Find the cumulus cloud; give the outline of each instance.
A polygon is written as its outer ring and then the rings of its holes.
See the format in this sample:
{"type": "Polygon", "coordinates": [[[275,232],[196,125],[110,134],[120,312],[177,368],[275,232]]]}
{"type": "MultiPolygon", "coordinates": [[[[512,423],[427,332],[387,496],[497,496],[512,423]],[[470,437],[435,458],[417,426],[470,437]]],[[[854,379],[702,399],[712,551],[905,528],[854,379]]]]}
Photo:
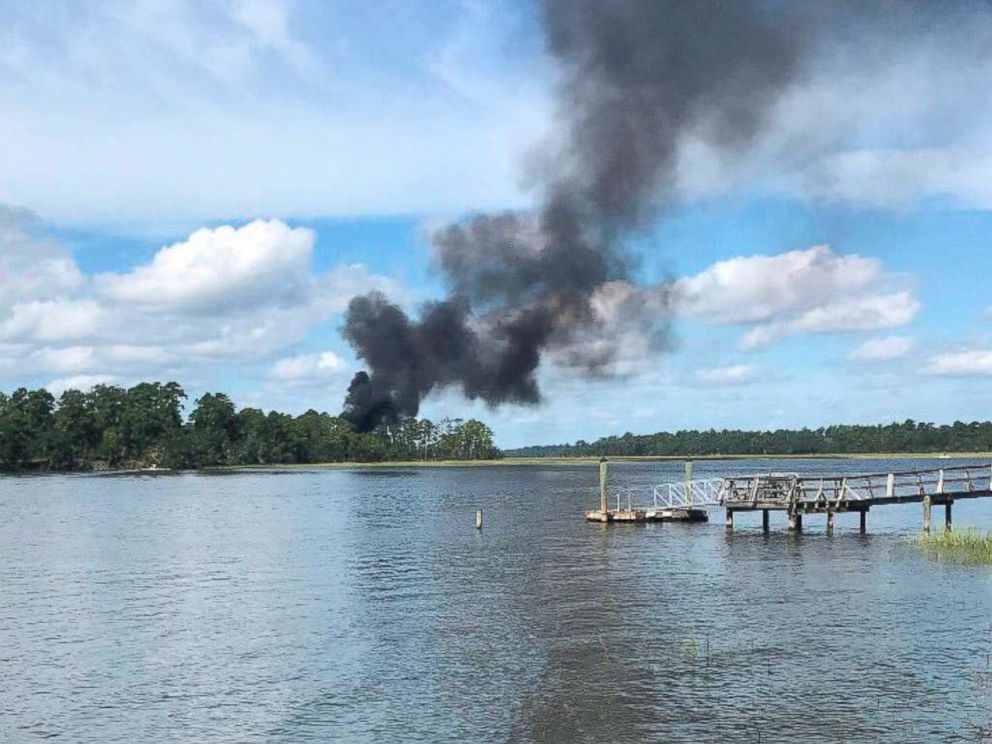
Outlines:
{"type": "Polygon", "coordinates": [[[227,226],[196,230],[187,240],[159,249],[150,263],[125,274],[102,274],[95,278],[97,294],[117,302],[153,308],[168,308],[171,312],[214,313],[241,312],[262,305],[291,303],[305,291],[310,280],[311,257],[315,238],[313,231],[306,228],[292,228],[278,220],[256,220],[238,228],[227,226]]]}
{"type": "MultiPolygon", "coordinates": [[[[303,339],[311,329],[339,313],[355,294],[378,288],[402,297],[404,293],[388,278],[372,274],[362,264],[340,265],[324,273],[313,272],[314,232],[275,220],[198,230],[184,240],[161,248],[149,261],[128,272],[85,277],[68,251],[35,235],[33,218],[27,213],[0,208],[0,373],[7,379],[54,375],[55,382],[171,376],[183,378],[222,363],[263,361],[303,339]]],[[[314,370],[326,370],[333,359],[325,355],[315,362],[314,370]]],[[[295,367],[289,363],[279,369],[289,375],[295,367]]]]}
{"type": "Polygon", "coordinates": [[[86,281],[69,252],[39,235],[38,221],[30,212],[0,205],[0,342],[63,342],[81,339],[94,335],[100,322],[102,310],[93,300],[81,296],[86,281]]]}
{"type": "Polygon", "coordinates": [[[9,340],[26,339],[45,341],[58,341],[87,338],[94,335],[103,319],[104,309],[96,302],[90,299],[56,299],[52,300],[32,300],[15,304],[9,307],[9,316],[0,322],[0,338],[9,340]]]}
{"type": "Polygon", "coordinates": [[[869,339],[861,343],[850,353],[849,358],[854,361],[867,362],[886,361],[903,357],[913,348],[914,342],[911,337],[896,335],[869,339]]]}
{"type": "Polygon", "coordinates": [[[751,325],[741,340],[741,348],[754,349],[795,334],[878,330],[906,325],[921,308],[912,291],[901,287],[906,279],[884,270],[880,261],[853,254],[837,254],[828,246],[822,245],[775,255],[742,256],[718,262],[696,275],[678,280],[673,289],[674,305],[680,314],[708,322],[751,325]]]}
{"type": "Polygon", "coordinates": [[[951,351],[936,355],[930,358],[924,370],[931,374],[946,376],[981,376],[992,375],[992,350],[968,350],[964,351],[951,351]]]}
{"type": "Polygon", "coordinates": [[[53,299],[74,292],[83,282],[83,276],[69,253],[57,245],[40,237],[37,233],[38,222],[34,214],[26,210],[14,208],[0,204],[0,308],[11,307],[22,301],[53,299]]]}
{"type": "Polygon", "coordinates": [[[323,380],[338,373],[345,372],[348,368],[345,362],[332,351],[326,351],[319,353],[298,355],[281,359],[274,364],[271,371],[271,377],[288,382],[323,380]]]}

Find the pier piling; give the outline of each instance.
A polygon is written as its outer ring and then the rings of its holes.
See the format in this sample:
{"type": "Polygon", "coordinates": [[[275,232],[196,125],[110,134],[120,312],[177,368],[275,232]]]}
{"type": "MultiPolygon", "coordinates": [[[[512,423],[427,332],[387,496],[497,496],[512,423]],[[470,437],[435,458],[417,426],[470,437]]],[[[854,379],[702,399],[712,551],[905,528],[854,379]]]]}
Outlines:
{"type": "Polygon", "coordinates": [[[790,532],[802,532],[802,513],[794,510],[789,511],[789,523],[788,527],[790,532]]]}
{"type": "Polygon", "coordinates": [[[931,531],[931,510],[932,505],[930,496],[926,495],[923,500],[923,529],[924,533],[929,534],[931,531]]]}
{"type": "Polygon", "coordinates": [[[475,527],[478,531],[482,529],[483,521],[483,514],[482,509],[477,509],[475,516],[475,527]]]}
{"type": "Polygon", "coordinates": [[[762,509],[762,526],[763,532],[767,534],[770,528],[769,525],[769,509],[762,509]]]}
{"type": "Polygon", "coordinates": [[[952,511],[953,501],[947,501],[945,504],[945,530],[949,532],[952,530],[952,511]]]}
{"type": "Polygon", "coordinates": [[[726,529],[728,532],[733,530],[734,524],[734,514],[733,510],[728,508],[726,511],[726,529]]]}
{"type": "Polygon", "coordinates": [[[866,534],[867,518],[867,509],[860,510],[860,531],[861,535],[866,534]]]}
{"type": "Polygon", "coordinates": [[[608,462],[605,457],[600,460],[599,472],[600,478],[600,511],[604,516],[604,518],[608,511],[607,475],[608,462]]]}
{"type": "Polygon", "coordinates": [[[834,530],[834,518],[835,512],[832,510],[828,510],[827,515],[827,519],[826,528],[827,534],[832,534],[834,530]]]}

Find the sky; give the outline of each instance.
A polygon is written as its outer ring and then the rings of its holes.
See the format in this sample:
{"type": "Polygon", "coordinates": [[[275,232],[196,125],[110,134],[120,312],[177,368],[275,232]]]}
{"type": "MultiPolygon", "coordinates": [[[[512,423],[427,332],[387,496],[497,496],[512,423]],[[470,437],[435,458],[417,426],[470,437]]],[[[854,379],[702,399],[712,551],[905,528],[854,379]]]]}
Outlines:
{"type": "MultiPolygon", "coordinates": [[[[175,379],[195,398],[206,391],[227,391],[238,404],[289,411],[340,410],[349,379],[363,365],[341,336],[344,310],[356,294],[379,289],[410,312],[446,291],[429,237],[436,227],[478,212],[532,207],[534,151],[556,135],[556,88],[560,74],[545,48],[536,5],[524,0],[222,1],[167,0],[6,2],[0,15],[0,353],[0,389],[44,386],[55,392],[99,384],[175,379]]],[[[881,64],[851,66],[849,50],[817,65],[769,114],[770,123],[748,150],[728,161],[692,135],[680,143],[676,189],[650,228],[629,239],[639,281],[668,291],[673,338],[662,350],[632,341],[619,350],[610,374],[591,378],[546,357],[538,371],[544,398],[539,405],[488,407],[449,388],[429,394],[421,415],[482,418],[505,447],[685,428],[772,428],[917,419],[943,423],[992,417],[992,251],[992,104],[985,92],[992,68],[987,23],[961,38],[927,37],[923,43],[887,48],[881,64]]]]}

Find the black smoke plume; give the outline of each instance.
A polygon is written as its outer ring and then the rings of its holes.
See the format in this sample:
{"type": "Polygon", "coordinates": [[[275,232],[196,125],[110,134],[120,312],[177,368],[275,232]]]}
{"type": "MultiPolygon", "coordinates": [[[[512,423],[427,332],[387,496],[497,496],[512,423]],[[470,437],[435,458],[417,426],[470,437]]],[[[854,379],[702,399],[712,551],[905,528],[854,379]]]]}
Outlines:
{"type": "Polygon", "coordinates": [[[438,230],[431,239],[450,297],[424,307],[416,321],[377,292],[353,299],[348,309],[344,334],[370,371],[357,373],[349,389],[344,414],[361,431],[417,413],[422,397],[438,387],[459,386],[466,396],[495,406],[505,402],[532,404],[541,400],[536,374],[543,357],[588,374],[611,375],[621,344],[634,333],[653,349],[668,346],[668,295],[666,286],[636,286],[623,241],[651,226],[670,199],[676,182],[679,146],[689,133],[730,157],[748,147],[761,132],[768,110],[796,79],[815,37],[842,17],[851,27],[872,14],[882,19],[894,3],[799,3],[769,0],[544,0],[542,15],[548,50],[561,68],[555,137],[536,154],[530,170],[538,204],[532,212],[479,215],[438,230]]]}

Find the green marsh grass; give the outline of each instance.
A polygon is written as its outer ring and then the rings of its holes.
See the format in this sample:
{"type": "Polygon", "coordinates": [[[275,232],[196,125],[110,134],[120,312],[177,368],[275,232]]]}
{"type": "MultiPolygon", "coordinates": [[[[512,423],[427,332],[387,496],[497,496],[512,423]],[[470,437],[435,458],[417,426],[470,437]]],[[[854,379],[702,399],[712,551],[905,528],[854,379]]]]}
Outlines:
{"type": "Polygon", "coordinates": [[[918,541],[920,547],[926,555],[940,559],[969,564],[985,564],[992,565],[992,532],[985,533],[973,528],[959,530],[938,532],[930,535],[921,535],[918,541]]]}

